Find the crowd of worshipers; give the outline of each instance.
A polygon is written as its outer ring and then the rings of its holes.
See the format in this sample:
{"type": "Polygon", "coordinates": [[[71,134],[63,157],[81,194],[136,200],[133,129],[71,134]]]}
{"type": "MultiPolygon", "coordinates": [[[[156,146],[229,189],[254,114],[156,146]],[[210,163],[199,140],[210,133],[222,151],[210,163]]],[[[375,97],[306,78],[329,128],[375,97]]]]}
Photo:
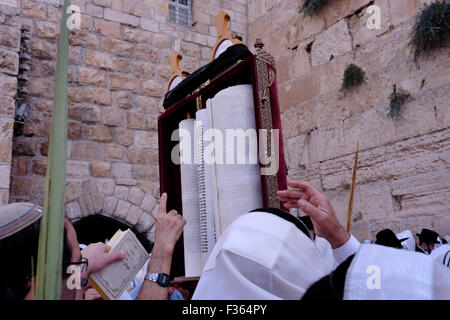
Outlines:
{"type": "MultiPolygon", "coordinates": [[[[397,235],[390,229],[381,230],[374,241],[367,240],[361,243],[340,225],[328,197],[307,182],[289,182],[290,189],[278,192],[278,197],[287,209],[298,208],[307,215],[299,218],[279,209],[257,209],[236,219],[219,238],[205,265],[197,286],[192,295],[192,299],[296,299],[311,300],[374,299],[450,299],[450,248],[446,239],[432,230],[424,229],[417,235],[419,240],[417,245],[409,229],[397,235]]],[[[0,208],[0,299],[33,299],[31,289],[35,276],[30,263],[32,259],[36,262],[40,223],[43,211],[30,203],[16,203],[0,208]]],[[[145,268],[148,273],[169,273],[175,244],[180,237],[186,221],[174,210],[166,213],[167,194],[162,194],[156,219],[155,240],[150,259],[145,268]]],[[[88,261],[87,268],[83,269],[82,279],[112,263],[124,258],[125,252],[111,250],[103,243],[90,244],[80,249],[76,233],[70,222],[65,220],[63,271],[71,264],[88,261]]],[[[181,288],[163,286],[153,281],[143,280],[132,299],[184,299],[190,294],[181,288]]],[[[97,299],[99,296],[86,280],[82,289],[71,291],[62,280],[62,299],[97,299]]]]}

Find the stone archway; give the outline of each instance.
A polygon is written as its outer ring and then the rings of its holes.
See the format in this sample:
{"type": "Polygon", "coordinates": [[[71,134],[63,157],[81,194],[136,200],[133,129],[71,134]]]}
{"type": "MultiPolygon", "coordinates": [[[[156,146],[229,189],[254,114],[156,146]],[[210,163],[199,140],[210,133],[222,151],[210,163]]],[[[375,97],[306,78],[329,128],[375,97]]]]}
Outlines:
{"type": "Polygon", "coordinates": [[[66,216],[72,223],[87,216],[100,214],[111,217],[134,227],[138,232],[145,233],[149,240],[154,241],[154,235],[155,219],[157,211],[157,199],[151,194],[144,191],[145,187],[136,185],[131,186],[127,185],[109,185],[108,181],[104,181],[95,179],[80,181],[75,181],[69,182],[66,187],[66,216]]]}

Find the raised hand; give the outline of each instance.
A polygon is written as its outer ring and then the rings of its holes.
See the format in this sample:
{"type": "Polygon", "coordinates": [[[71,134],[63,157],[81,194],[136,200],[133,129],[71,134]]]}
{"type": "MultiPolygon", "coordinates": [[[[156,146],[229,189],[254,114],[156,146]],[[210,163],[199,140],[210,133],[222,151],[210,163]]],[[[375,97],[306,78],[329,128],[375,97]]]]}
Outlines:
{"type": "Polygon", "coordinates": [[[346,232],[337,219],[333,208],[327,196],[307,182],[297,181],[291,181],[287,183],[293,189],[281,191],[278,192],[278,199],[288,208],[299,208],[310,217],[313,224],[315,233],[319,236],[325,238],[331,244],[332,248],[337,248],[344,244],[351,236],[346,232]]]}
{"type": "Polygon", "coordinates": [[[161,197],[157,215],[156,219],[155,240],[155,245],[157,244],[163,246],[170,251],[172,251],[176,243],[180,237],[183,230],[184,225],[186,224],[186,220],[175,210],[171,210],[170,212],[166,213],[167,198],[167,194],[165,192],[161,197]]]}

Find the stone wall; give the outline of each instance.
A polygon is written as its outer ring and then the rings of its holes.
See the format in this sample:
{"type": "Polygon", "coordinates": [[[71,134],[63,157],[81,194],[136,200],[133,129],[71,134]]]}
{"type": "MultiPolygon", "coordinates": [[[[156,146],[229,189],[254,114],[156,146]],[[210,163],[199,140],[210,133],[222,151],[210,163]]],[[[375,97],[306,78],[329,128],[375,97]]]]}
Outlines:
{"type": "MultiPolygon", "coordinates": [[[[73,220],[85,216],[99,213],[113,216],[132,225],[152,238],[156,203],[159,195],[157,121],[170,72],[169,56],[175,49],[183,55],[182,69],[191,72],[208,62],[216,39],[215,16],[223,8],[232,16],[230,29],[246,38],[247,29],[246,0],[239,0],[231,10],[230,0],[201,0],[193,2],[193,26],[186,27],[169,22],[168,0],[71,0],[81,8],[81,30],[73,30],[70,35],[69,84],[69,132],[66,197],[66,215],[73,220]]],[[[20,4],[22,23],[31,25],[33,37],[30,42],[33,51],[32,68],[28,85],[32,113],[24,129],[26,135],[14,138],[10,202],[29,201],[42,204],[45,181],[49,131],[51,119],[57,43],[62,1],[56,0],[35,1],[21,0],[20,4]]]]}
{"type": "Polygon", "coordinates": [[[306,17],[298,12],[303,1],[293,0],[249,0],[249,44],[257,38],[262,38],[267,50],[276,57],[279,96],[282,112],[284,141],[290,178],[308,180],[325,191],[331,198],[341,222],[345,224],[356,142],[360,142],[360,156],[353,214],[352,231],[360,240],[371,238],[383,228],[390,227],[396,232],[408,229],[418,233],[423,226],[434,229],[443,234],[450,234],[450,108],[450,57],[448,49],[437,50],[414,63],[409,52],[409,36],[415,16],[427,1],[417,0],[351,0],[334,0],[315,16],[306,17]],[[362,86],[346,92],[340,91],[344,70],[351,62],[358,65],[366,72],[367,80],[362,86]],[[399,119],[395,121],[388,116],[389,100],[394,84],[408,91],[411,96],[402,108],[399,119]],[[366,9],[371,2],[381,8],[381,29],[369,30],[366,9]]]}
{"type": "Polygon", "coordinates": [[[12,149],[12,142],[15,111],[15,97],[17,93],[17,79],[19,64],[20,36],[20,17],[16,1],[1,1],[0,4],[0,206],[7,204],[9,196],[12,149]]]}
{"type": "MultiPolygon", "coordinates": [[[[241,34],[251,48],[256,38],[262,38],[267,50],[276,58],[286,154],[290,179],[304,179],[312,182],[330,195],[340,219],[344,224],[356,142],[360,142],[360,156],[352,229],[360,240],[371,237],[384,226],[399,231],[408,228],[415,232],[426,226],[444,234],[450,234],[450,205],[446,199],[450,194],[450,93],[450,61],[448,50],[438,50],[414,63],[409,54],[409,35],[415,16],[428,0],[333,0],[316,16],[306,17],[299,13],[301,0],[193,0],[193,26],[186,27],[169,22],[167,0],[72,0],[82,11],[81,30],[72,31],[70,38],[69,99],[69,135],[67,189],[67,214],[72,219],[95,213],[109,214],[130,223],[152,235],[155,205],[159,191],[156,123],[170,71],[168,57],[174,49],[183,54],[182,69],[192,71],[208,62],[216,37],[215,16],[222,9],[231,14],[230,30],[241,34]],[[344,69],[353,62],[365,70],[368,79],[362,86],[346,92],[340,90],[344,69]],[[394,84],[408,91],[411,95],[395,122],[387,115],[390,97],[394,84]],[[381,30],[369,30],[366,9],[372,2],[381,8],[381,30]]],[[[32,114],[25,127],[25,135],[14,138],[9,201],[32,201],[42,204],[54,83],[55,62],[61,5],[61,0],[0,0],[3,18],[16,6],[22,20],[1,18],[2,30],[11,31],[22,23],[31,25],[33,37],[29,42],[34,52],[28,85],[32,114]]],[[[3,88],[0,120],[3,127],[0,142],[7,146],[0,151],[0,198],[2,203],[7,202],[10,152],[13,114],[2,106],[11,106],[16,89],[15,72],[1,70],[1,84],[3,88]]],[[[14,55],[18,47],[1,41],[1,51],[14,55]]]]}

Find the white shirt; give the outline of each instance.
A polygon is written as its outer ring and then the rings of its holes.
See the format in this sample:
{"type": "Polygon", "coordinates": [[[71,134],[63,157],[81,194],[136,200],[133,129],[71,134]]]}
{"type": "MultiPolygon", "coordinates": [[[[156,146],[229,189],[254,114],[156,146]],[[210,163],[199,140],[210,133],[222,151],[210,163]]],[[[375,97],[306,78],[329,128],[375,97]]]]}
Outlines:
{"type": "Polygon", "coordinates": [[[357,252],[361,245],[359,241],[352,235],[351,235],[350,239],[344,244],[340,247],[335,249],[333,249],[333,255],[338,265],[345,261],[346,259],[357,252]]]}

